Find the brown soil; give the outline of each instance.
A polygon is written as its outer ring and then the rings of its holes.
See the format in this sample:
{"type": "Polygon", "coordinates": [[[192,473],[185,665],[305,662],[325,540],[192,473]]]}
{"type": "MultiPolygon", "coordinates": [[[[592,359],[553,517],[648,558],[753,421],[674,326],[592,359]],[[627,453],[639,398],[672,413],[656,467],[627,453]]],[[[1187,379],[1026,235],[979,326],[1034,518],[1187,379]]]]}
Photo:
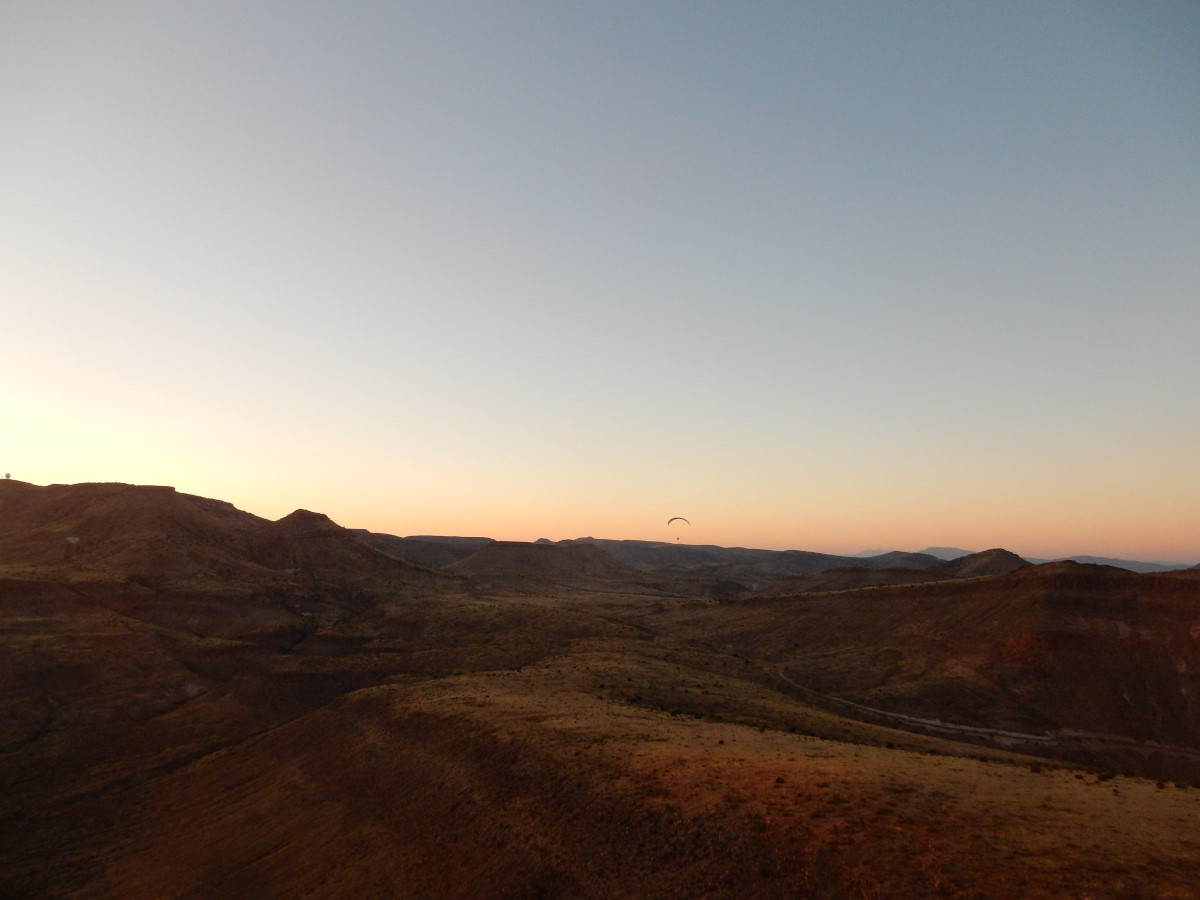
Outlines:
{"type": "Polygon", "coordinates": [[[1185,779],[1154,772],[1153,743],[1200,751],[1187,689],[1196,664],[1198,580],[1058,564],[968,579],[723,603],[667,593],[659,582],[586,548],[494,546],[452,574],[412,565],[366,545],[322,516],[302,511],[273,524],[204,498],[125,486],[38,487],[0,484],[0,884],[11,898],[426,897],[1191,898],[1200,882],[1200,792],[1185,779]],[[1051,761],[955,729],[982,726],[1050,731],[1070,726],[1094,732],[1077,765],[1051,761]],[[922,714],[949,726],[941,731],[914,723],[922,714]],[[1133,765],[1156,777],[1113,775],[1133,765]]]}

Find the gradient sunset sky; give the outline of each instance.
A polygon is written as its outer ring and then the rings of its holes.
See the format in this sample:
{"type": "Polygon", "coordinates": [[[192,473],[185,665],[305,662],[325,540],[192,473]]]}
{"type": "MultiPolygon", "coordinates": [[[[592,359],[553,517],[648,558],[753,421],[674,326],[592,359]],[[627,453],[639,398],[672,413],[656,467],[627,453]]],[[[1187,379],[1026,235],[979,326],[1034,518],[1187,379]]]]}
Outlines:
{"type": "Polygon", "coordinates": [[[687,542],[845,553],[945,545],[1049,557],[1080,553],[1193,563],[1200,560],[1200,15],[1195,2],[394,2],[14,2],[0,4],[0,473],[37,484],[112,481],[172,485],[274,519],[303,506],[344,525],[400,534],[675,539],[665,520],[688,516],[687,542]]]}

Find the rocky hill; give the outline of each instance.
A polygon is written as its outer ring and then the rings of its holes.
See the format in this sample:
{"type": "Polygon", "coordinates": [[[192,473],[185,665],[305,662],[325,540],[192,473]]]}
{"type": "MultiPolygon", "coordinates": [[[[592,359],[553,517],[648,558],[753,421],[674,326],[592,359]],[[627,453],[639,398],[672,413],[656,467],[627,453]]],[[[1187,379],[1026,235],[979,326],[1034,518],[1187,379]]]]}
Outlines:
{"type": "Polygon", "coordinates": [[[273,523],[237,509],[228,503],[176,492],[173,488],[116,484],[51,485],[42,487],[8,479],[0,481],[0,567],[18,568],[67,581],[100,580],[153,585],[158,588],[243,589],[249,591],[282,586],[290,590],[302,581],[308,589],[380,579],[395,584],[410,582],[424,586],[432,581],[453,581],[441,573],[401,561],[375,549],[322,514],[299,510],[273,523]]]}
{"type": "Polygon", "coordinates": [[[1026,560],[1009,551],[1001,549],[993,549],[987,551],[961,556],[941,564],[934,571],[940,574],[956,577],[975,577],[989,575],[1005,574],[1030,565],[1026,560]]]}

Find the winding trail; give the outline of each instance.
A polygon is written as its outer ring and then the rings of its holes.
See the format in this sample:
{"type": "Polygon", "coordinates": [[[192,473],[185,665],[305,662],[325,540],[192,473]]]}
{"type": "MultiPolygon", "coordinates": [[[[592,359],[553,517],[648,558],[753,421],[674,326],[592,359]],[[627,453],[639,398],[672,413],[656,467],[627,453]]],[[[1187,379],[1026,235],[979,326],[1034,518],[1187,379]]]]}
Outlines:
{"type": "Polygon", "coordinates": [[[992,746],[1018,752],[1055,751],[1092,757],[1102,757],[1114,754],[1136,754],[1147,762],[1154,758],[1200,765],[1200,751],[1185,747],[1138,740],[1118,735],[1096,733],[1075,729],[1063,728],[1041,733],[1027,733],[952,723],[879,709],[818,692],[797,683],[773,665],[763,663],[761,669],[783,683],[813,705],[848,717],[896,728],[944,737],[985,742],[992,746]]]}

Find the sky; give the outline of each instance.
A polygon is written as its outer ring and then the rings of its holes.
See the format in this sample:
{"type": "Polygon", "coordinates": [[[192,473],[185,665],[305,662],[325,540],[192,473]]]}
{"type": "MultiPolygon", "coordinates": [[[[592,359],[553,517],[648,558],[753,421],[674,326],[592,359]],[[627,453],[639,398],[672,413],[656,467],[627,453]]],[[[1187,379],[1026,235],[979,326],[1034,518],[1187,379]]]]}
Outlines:
{"type": "Polygon", "coordinates": [[[1003,547],[1028,556],[1096,555],[1200,562],[1200,12],[1193,2],[523,2],[59,2],[4,0],[0,15],[0,471],[36,484],[106,481],[171,485],[273,519],[305,507],[346,526],[398,534],[484,535],[514,541],[588,536],[853,553],[869,548],[1003,547]],[[672,515],[692,521],[685,533],[667,529],[672,515]]]}

